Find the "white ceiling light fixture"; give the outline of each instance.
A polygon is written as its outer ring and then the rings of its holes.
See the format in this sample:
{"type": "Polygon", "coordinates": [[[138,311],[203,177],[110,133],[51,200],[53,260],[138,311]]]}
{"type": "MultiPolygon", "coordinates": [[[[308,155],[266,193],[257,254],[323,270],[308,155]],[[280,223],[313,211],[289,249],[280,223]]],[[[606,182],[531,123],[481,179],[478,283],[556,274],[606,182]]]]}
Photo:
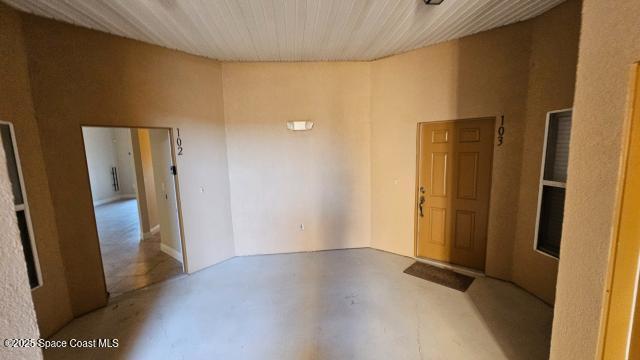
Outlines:
{"type": "Polygon", "coordinates": [[[315,124],[311,121],[288,121],[287,123],[287,127],[289,130],[296,131],[304,131],[311,130],[315,124]]]}

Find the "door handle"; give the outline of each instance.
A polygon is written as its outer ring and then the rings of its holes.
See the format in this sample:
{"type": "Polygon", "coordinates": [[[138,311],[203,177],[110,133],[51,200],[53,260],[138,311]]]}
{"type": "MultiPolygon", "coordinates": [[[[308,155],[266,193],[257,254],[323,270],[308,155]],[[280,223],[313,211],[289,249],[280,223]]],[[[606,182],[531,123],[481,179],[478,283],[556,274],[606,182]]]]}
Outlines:
{"type": "Polygon", "coordinates": [[[423,205],[425,201],[425,199],[424,195],[422,195],[420,196],[419,205],[419,211],[420,217],[424,217],[423,210],[423,205]]]}

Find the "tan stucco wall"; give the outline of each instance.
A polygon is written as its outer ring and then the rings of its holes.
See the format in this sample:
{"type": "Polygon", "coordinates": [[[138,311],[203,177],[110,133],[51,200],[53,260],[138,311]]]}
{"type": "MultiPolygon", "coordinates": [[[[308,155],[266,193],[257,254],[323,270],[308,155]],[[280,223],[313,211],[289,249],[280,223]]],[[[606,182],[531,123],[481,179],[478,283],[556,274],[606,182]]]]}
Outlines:
{"type": "Polygon", "coordinates": [[[571,106],[576,59],[579,1],[568,1],[536,19],[372,62],[371,83],[372,235],[373,247],[409,256],[413,256],[416,143],[416,124],[420,122],[494,116],[504,115],[506,131],[504,145],[495,148],[486,267],[487,274],[508,280],[512,279],[548,302],[553,303],[556,271],[554,261],[532,251],[542,139],[539,135],[543,131],[546,112],[571,106]],[[543,275],[531,274],[538,271],[547,273],[543,275]],[[515,270],[519,276],[512,277],[515,270]],[[535,138],[525,140],[530,135],[535,138]]]}
{"type": "Polygon", "coordinates": [[[235,241],[238,255],[332,249],[370,246],[370,240],[369,77],[369,63],[223,63],[225,113],[235,241]],[[309,120],[315,124],[311,131],[295,132],[287,130],[286,121],[309,120]],[[304,223],[304,231],[300,230],[299,225],[304,223]]]}
{"type": "Polygon", "coordinates": [[[566,3],[532,20],[531,53],[529,79],[528,83],[523,148],[516,229],[512,267],[512,280],[552,305],[554,301],[558,260],[534,251],[534,247],[539,181],[547,111],[572,108],[574,91],[580,23],[581,1],[567,1],[566,3]]]}
{"type": "MultiPolygon", "coordinates": [[[[20,26],[20,14],[0,3],[0,120],[11,122],[14,124],[17,145],[22,167],[23,174],[43,280],[42,286],[32,292],[41,334],[47,336],[73,318],[69,301],[64,267],[58,244],[59,239],[55,221],[55,214],[47,177],[38,128],[35,120],[22,32],[20,26]]],[[[3,169],[0,173],[7,173],[3,169]]]]}
{"type": "Polygon", "coordinates": [[[551,351],[551,359],[594,359],[596,352],[602,303],[612,233],[612,225],[618,175],[620,168],[622,126],[628,114],[630,100],[629,86],[632,78],[631,68],[633,63],[640,61],[640,2],[636,0],[610,1],[584,0],[575,100],[563,234],[559,272],[551,351]]]}
{"type": "MultiPolygon", "coordinates": [[[[27,347],[7,348],[5,344],[6,339],[38,339],[39,333],[35,311],[30,289],[26,266],[20,239],[20,233],[16,219],[11,182],[6,171],[6,160],[4,150],[0,142],[0,195],[0,246],[0,297],[0,338],[3,343],[0,349],[0,358],[7,359],[42,359],[42,353],[40,349],[27,347]]],[[[0,14],[0,24],[5,21],[4,14],[0,14]]],[[[4,26],[0,26],[0,30],[4,30],[4,26]]]]}
{"type": "Polygon", "coordinates": [[[529,67],[531,23],[527,22],[498,29],[380,60],[372,63],[371,136],[372,179],[372,247],[412,257],[414,249],[414,209],[416,158],[416,124],[420,122],[505,115],[506,131],[504,145],[495,149],[486,270],[489,274],[509,279],[515,229],[515,214],[513,204],[517,202],[525,104],[529,67]]]}
{"type": "Polygon", "coordinates": [[[73,311],[76,316],[105,304],[106,295],[99,253],[98,241],[91,201],[81,136],[81,125],[97,125],[180,128],[185,153],[177,159],[179,175],[188,271],[196,271],[234,255],[222,103],[221,65],[215,61],[170,50],[29,15],[22,15],[34,105],[53,202],[73,311]]]}

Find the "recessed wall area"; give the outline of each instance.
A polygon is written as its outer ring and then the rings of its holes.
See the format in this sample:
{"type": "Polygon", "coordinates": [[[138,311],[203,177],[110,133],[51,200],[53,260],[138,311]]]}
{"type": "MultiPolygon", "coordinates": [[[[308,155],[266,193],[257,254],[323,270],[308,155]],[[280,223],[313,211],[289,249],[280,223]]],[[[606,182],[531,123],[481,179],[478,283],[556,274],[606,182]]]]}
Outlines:
{"type": "Polygon", "coordinates": [[[243,255],[322,250],[370,246],[371,229],[370,214],[370,109],[369,86],[370,64],[364,62],[334,63],[224,63],[222,67],[226,134],[236,254],[243,255]],[[287,129],[287,120],[310,119],[314,121],[314,127],[307,131],[291,131],[287,129]]]}
{"type": "MultiPolygon", "coordinates": [[[[553,304],[557,263],[532,252],[534,224],[526,214],[535,214],[540,148],[546,110],[571,107],[578,38],[580,2],[570,0],[535,19],[371,62],[283,63],[223,63],[16,12],[2,6],[2,16],[15,19],[15,33],[23,35],[24,66],[29,66],[29,90],[37,120],[25,125],[16,124],[20,142],[29,126],[36,129],[43,150],[38,153],[48,185],[58,240],[51,240],[64,260],[68,290],[58,291],[60,298],[68,300],[76,316],[106,304],[93,218],[77,220],[92,207],[82,148],[80,125],[121,126],[160,126],[180,130],[183,153],[175,159],[180,176],[179,193],[182,202],[187,272],[194,272],[232,256],[361,247],[369,247],[413,257],[416,123],[420,122],[477,117],[504,117],[505,133],[503,145],[495,147],[486,268],[487,275],[514,282],[553,304]],[[287,129],[287,121],[313,120],[313,129],[296,133],[287,129]],[[550,86],[557,94],[547,95],[550,86]],[[533,266],[541,271],[525,271],[533,266]],[[554,53],[554,61],[545,60],[554,53]]],[[[71,319],[69,315],[48,322],[51,330],[71,319]]],[[[37,177],[30,174],[26,180],[30,187],[37,177]]],[[[37,221],[46,216],[34,210],[37,221]]]]}

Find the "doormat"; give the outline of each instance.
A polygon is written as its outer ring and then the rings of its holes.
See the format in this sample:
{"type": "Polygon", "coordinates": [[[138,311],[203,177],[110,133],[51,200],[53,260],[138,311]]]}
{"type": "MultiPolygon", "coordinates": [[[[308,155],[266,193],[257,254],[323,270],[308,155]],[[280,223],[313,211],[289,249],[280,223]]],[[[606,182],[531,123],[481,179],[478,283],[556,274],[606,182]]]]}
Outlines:
{"type": "Polygon", "coordinates": [[[429,281],[457,290],[463,292],[467,290],[474,280],[474,278],[449,270],[429,265],[420,262],[416,262],[403,271],[405,273],[429,281]]]}

